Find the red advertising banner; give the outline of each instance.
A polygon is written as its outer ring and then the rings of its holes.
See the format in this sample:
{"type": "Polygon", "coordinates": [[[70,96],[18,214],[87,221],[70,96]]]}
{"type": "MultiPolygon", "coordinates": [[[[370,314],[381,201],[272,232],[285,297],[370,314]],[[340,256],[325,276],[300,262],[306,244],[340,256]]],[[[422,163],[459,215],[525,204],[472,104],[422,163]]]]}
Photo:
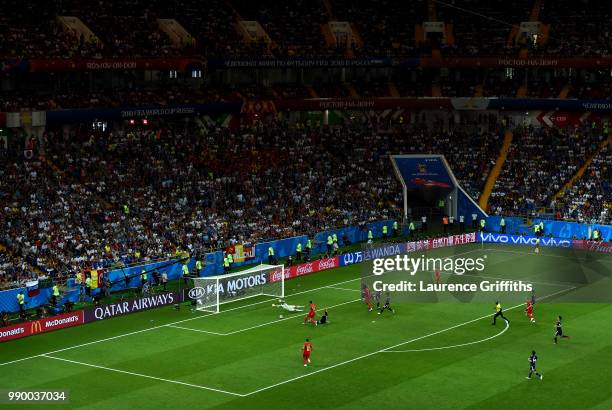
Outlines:
{"type": "Polygon", "coordinates": [[[206,61],[199,59],[173,58],[163,59],[129,58],[119,58],[117,59],[34,59],[29,61],[31,72],[81,71],[137,70],[177,70],[184,71],[189,67],[197,67],[201,68],[206,67],[206,61]]]}
{"type": "Polygon", "coordinates": [[[414,241],[406,243],[406,252],[413,252],[423,250],[427,250],[440,248],[463,244],[474,243],[477,241],[477,236],[475,232],[460,234],[437,238],[414,241]]]}
{"type": "Polygon", "coordinates": [[[82,310],[77,311],[21,323],[16,325],[0,328],[0,342],[21,338],[60,329],[79,325],[84,323],[84,314],[82,310]]]}
{"type": "Polygon", "coordinates": [[[315,99],[295,99],[279,100],[274,103],[278,111],[287,110],[303,110],[312,111],[335,110],[377,110],[396,109],[400,108],[407,109],[453,109],[450,98],[350,98],[346,99],[334,98],[319,98],[315,99]]]}
{"type": "Polygon", "coordinates": [[[608,253],[612,253],[612,243],[608,242],[593,241],[587,240],[572,240],[572,247],[578,249],[582,249],[597,252],[608,253]]]}
{"type": "Polygon", "coordinates": [[[612,58],[608,57],[600,58],[556,58],[552,57],[538,58],[523,58],[501,57],[459,57],[455,58],[420,58],[421,67],[487,67],[548,67],[552,68],[559,67],[592,68],[612,68],[612,58]]]}
{"type": "MultiPolygon", "coordinates": [[[[290,267],[285,268],[284,273],[285,280],[290,279],[324,270],[331,269],[339,267],[339,256],[330,258],[322,259],[309,262],[290,267]]],[[[277,269],[269,273],[269,282],[277,282],[281,280],[281,270],[277,269]]]]}
{"type": "Polygon", "coordinates": [[[591,112],[566,112],[542,111],[536,118],[540,124],[553,128],[565,128],[569,126],[577,127],[587,120],[592,121],[595,119],[591,117],[591,112]]]}
{"type": "Polygon", "coordinates": [[[0,342],[2,342],[14,339],[25,337],[30,335],[29,328],[29,322],[25,322],[23,323],[0,328],[0,342]]]}

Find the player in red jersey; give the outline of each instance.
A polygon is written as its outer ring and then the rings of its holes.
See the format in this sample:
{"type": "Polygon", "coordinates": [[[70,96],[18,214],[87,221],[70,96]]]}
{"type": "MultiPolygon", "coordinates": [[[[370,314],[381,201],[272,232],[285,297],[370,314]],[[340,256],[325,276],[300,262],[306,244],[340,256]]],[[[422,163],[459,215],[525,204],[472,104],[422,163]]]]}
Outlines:
{"type": "Polygon", "coordinates": [[[526,304],[526,308],[525,311],[527,316],[533,324],[535,321],[533,311],[533,301],[531,300],[527,300],[526,304]]]}
{"type": "Polygon", "coordinates": [[[306,317],[305,318],[304,323],[310,322],[316,326],[317,324],[316,320],[314,318],[316,314],[316,306],[311,300],[309,303],[309,311],[306,317]]]}
{"type": "Polygon", "coordinates": [[[436,270],[435,273],[435,283],[438,284],[440,283],[440,271],[436,270]]]}
{"type": "Polygon", "coordinates": [[[310,362],[310,357],[312,349],[312,344],[310,343],[308,338],[306,338],[303,348],[303,365],[306,367],[311,361],[310,362]]]}
{"type": "Polygon", "coordinates": [[[371,294],[370,290],[366,284],[363,284],[362,293],[362,298],[363,302],[367,305],[368,309],[368,311],[372,311],[371,294]]]}

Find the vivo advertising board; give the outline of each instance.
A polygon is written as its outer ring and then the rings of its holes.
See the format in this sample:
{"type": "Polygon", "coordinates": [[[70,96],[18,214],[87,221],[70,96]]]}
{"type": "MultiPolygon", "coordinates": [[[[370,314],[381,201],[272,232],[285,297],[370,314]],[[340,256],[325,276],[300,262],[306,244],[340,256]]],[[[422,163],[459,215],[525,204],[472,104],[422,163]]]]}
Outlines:
{"type": "MultiPolygon", "coordinates": [[[[479,233],[479,237],[480,241],[490,243],[497,243],[506,244],[535,246],[538,238],[534,236],[511,235],[491,233],[479,233]]],[[[572,241],[567,239],[544,237],[540,237],[540,246],[547,247],[555,247],[572,248],[572,241]]]]}

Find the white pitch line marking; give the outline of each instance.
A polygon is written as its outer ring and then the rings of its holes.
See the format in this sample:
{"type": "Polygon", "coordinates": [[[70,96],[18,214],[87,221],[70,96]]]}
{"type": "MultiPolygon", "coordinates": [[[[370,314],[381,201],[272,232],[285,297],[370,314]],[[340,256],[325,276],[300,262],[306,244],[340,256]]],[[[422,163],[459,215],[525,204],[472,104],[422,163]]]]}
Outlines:
{"type": "Polygon", "coordinates": [[[154,376],[111,368],[93,364],[73,360],[42,354],[40,357],[56,360],[89,367],[135,376],[151,379],[159,381],[181,385],[194,388],[212,391],[240,397],[245,397],[245,395],[238,393],[206,386],[199,385],[170,379],[162,378],[154,376]]]}
{"type": "Polygon", "coordinates": [[[360,292],[360,290],[358,289],[353,289],[340,287],[332,286],[328,286],[327,288],[339,290],[355,292],[360,292]]]}
{"type": "MultiPolygon", "coordinates": [[[[492,317],[492,314],[488,314],[478,318],[443,329],[406,341],[366,354],[320,369],[280,382],[261,388],[245,394],[245,396],[249,396],[261,392],[307,377],[347,364],[381,353],[387,350],[395,349],[395,348],[445,332],[483,319],[492,317]]],[[[571,288],[567,288],[543,297],[540,300],[552,297],[563,292],[574,290],[575,286],[571,288]]],[[[505,310],[512,310],[525,305],[522,303],[511,307],[505,310]]]]}
{"type": "Polygon", "coordinates": [[[166,327],[168,327],[177,329],[188,330],[196,332],[204,333],[209,334],[220,336],[224,336],[228,335],[226,333],[222,333],[204,330],[185,327],[173,325],[166,325],[166,327]]]}
{"type": "MultiPolygon", "coordinates": [[[[184,327],[173,326],[167,325],[170,327],[197,332],[207,333],[211,333],[222,336],[228,336],[254,329],[270,325],[288,320],[294,319],[300,315],[293,315],[288,317],[256,325],[225,333],[218,333],[201,330],[192,328],[184,327]]],[[[360,299],[355,299],[350,301],[345,302],[323,308],[324,309],[330,309],[352,303],[362,300],[360,299]]]]}
{"type": "Polygon", "coordinates": [[[502,335],[504,333],[509,329],[509,322],[506,321],[506,325],[504,329],[500,332],[492,336],[476,341],[469,342],[461,344],[454,345],[441,347],[429,348],[418,349],[402,350],[385,350],[380,353],[396,353],[415,352],[419,352],[441,350],[462,347],[475,344],[482,343],[502,335]]]}

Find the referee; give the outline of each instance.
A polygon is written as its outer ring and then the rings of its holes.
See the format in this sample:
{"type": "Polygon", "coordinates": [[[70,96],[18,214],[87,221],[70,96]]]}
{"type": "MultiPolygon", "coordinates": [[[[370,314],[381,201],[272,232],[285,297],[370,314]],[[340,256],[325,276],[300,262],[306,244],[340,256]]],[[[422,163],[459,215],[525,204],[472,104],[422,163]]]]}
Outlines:
{"type": "Polygon", "coordinates": [[[503,315],[503,310],[500,302],[498,301],[496,301],[496,303],[495,308],[496,312],[493,317],[493,321],[492,325],[496,325],[496,321],[497,317],[500,317],[505,320],[508,324],[510,323],[508,319],[503,315]]]}

